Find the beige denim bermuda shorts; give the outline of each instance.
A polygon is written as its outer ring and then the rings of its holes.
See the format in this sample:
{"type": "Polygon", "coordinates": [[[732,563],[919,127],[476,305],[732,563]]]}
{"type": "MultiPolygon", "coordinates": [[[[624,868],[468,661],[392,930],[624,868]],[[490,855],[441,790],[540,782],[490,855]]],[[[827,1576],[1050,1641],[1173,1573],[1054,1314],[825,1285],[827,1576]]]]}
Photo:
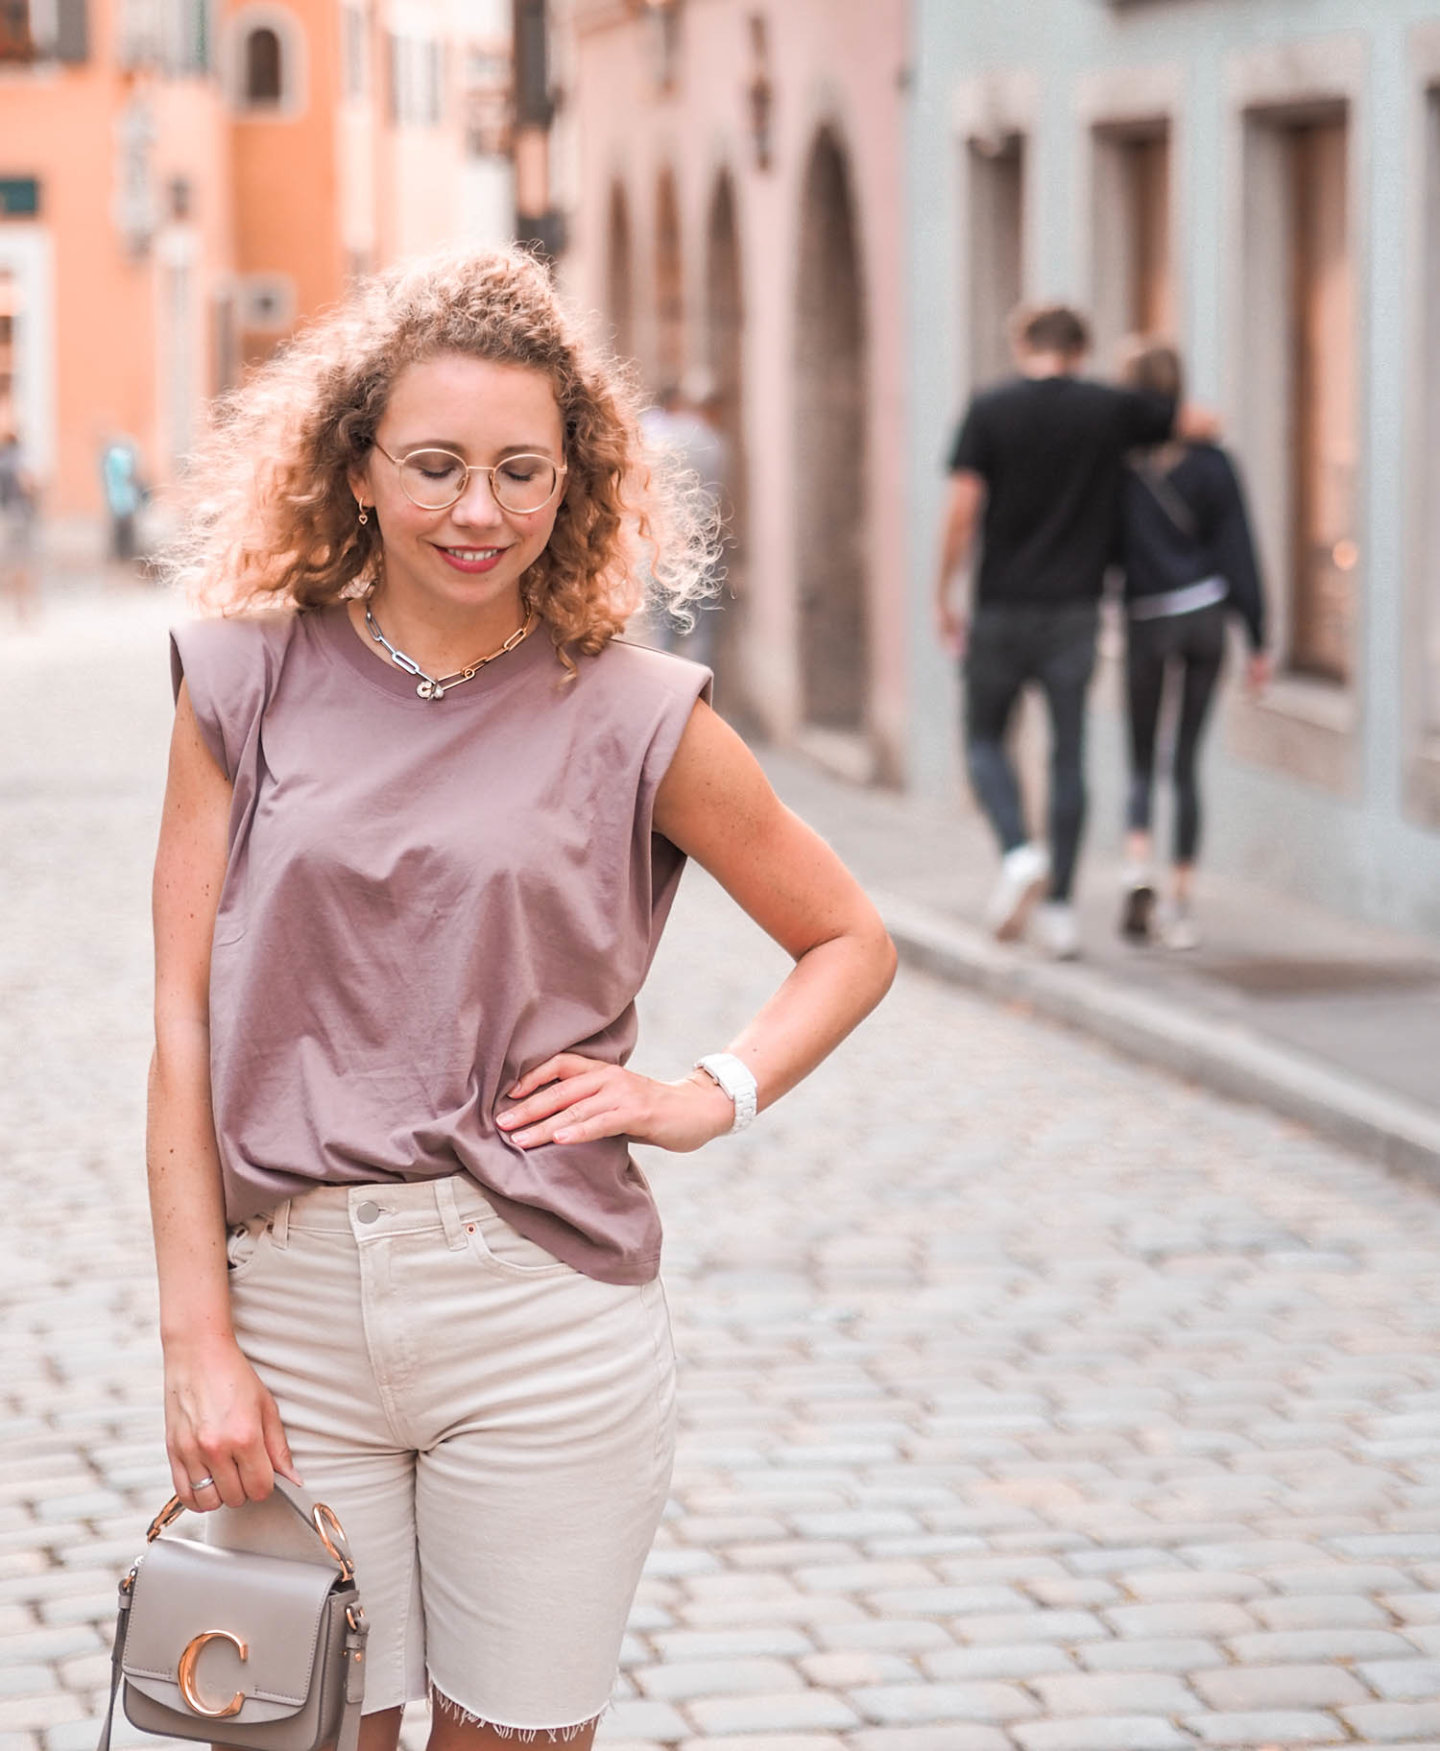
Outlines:
{"type": "Polygon", "coordinates": [[[580,1274],[510,1228],[467,1176],[422,1183],[316,1189],[229,1234],[231,1300],[238,1343],[276,1399],[300,1476],[340,1517],[355,1553],[360,1592],[370,1624],[366,1713],[426,1697],[475,1722],[557,1736],[602,1714],[611,1696],[625,1622],[666,1499],[675,1442],[674,1353],[661,1283],[605,1285],[580,1274]]]}

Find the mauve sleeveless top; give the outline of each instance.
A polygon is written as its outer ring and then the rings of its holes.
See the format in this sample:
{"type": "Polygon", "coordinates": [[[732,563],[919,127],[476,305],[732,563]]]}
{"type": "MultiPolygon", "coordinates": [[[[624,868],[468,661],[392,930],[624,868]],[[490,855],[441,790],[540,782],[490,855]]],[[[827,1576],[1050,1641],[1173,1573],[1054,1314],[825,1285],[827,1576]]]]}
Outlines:
{"type": "Polygon", "coordinates": [[[493,1122],[515,1077],[561,1050],[623,1064],[636,1041],[635,1001],[678,886],[684,856],[651,825],[656,792],[710,673],[694,662],[614,641],[567,682],[544,627],[438,702],[418,698],[414,679],[364,649],[342,606],[319,611],[186,623],[171,632],[174,687],[185,681],[203,737],[233,785],[227,868],[217,916],[210,974],[212,1098],[229,1221],[238,1222],[318,1185],[409,1182],[468,1172],[515,1229],[586,1275],[619,1285],[648,1281],[657,1273],[662,1232],[651,1193],[623,1137],[521,1151],[493,1122]]]}

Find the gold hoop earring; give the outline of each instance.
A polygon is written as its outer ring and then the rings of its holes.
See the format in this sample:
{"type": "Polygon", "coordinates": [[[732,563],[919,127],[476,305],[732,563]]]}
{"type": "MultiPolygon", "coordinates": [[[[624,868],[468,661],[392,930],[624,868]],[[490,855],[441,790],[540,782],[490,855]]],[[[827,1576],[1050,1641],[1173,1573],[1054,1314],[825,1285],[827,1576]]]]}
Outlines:
{"type": "Polygon", "coordinates": [[[368,525],[369,520],[368,507],[361,501],[357,500],[358,520],[361,527],[368,525]]]}

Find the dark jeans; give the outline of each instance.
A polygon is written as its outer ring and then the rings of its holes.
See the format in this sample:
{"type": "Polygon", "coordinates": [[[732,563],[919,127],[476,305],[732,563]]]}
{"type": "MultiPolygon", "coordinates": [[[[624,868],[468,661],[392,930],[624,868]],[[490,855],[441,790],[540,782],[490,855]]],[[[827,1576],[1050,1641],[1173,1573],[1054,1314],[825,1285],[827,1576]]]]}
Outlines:
{"type": "Polygon", "coordinates": [[[136,520],[134,514],[121,515],[111,515],[111,558],[120,562],[132,562],[137,556],[136,520]]]}
{"type": "Polygon", "coordinates": [[[1150,825],[1158,727],[1167,672],[1178,672],[1179,700],[1173,761],[1176,801],[1173,857],[1177,864],[1193,864],[1198,850],[1201,820],[1197,765],[1200,742],[1225,657],[1226,605],[1218,603],[1190,613],[1129,622],[1126,659],[1131,763],[1128,820],[1131,830],[1148,830],[1150,825]]]}
{"type": "Polygon", "coordinates": [[[1086,696],[1094,668],[1099,614],[1093,603],[1056,607],[982,607],[973,618],[964,666],[966,686],[965,731],[967,765],[973,788],[1006,853],[1028,840],[1018,782],[1005,742],[1015,704],[1027,682],[1037,684],[1045,695],[1052,729],[1049,832],[1052,863],[1051,898],[1062,902],[1070,899],[1086,807],[1083,765],[1086,696]]]}

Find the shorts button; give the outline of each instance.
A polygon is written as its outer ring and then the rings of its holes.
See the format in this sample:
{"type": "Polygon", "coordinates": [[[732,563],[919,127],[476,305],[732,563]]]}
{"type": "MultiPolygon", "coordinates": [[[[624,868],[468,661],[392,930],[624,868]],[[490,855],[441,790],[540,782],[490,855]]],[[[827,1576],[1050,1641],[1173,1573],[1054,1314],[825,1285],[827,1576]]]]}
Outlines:
{"type": "Polygon", "coordinates": [[[357,1205],[355,1213],[358,1220],[363,1223],[370,1224],[376,1221],[381,1213],[379,1206],[373,1202],[367,1201],[357,1205]]]}

